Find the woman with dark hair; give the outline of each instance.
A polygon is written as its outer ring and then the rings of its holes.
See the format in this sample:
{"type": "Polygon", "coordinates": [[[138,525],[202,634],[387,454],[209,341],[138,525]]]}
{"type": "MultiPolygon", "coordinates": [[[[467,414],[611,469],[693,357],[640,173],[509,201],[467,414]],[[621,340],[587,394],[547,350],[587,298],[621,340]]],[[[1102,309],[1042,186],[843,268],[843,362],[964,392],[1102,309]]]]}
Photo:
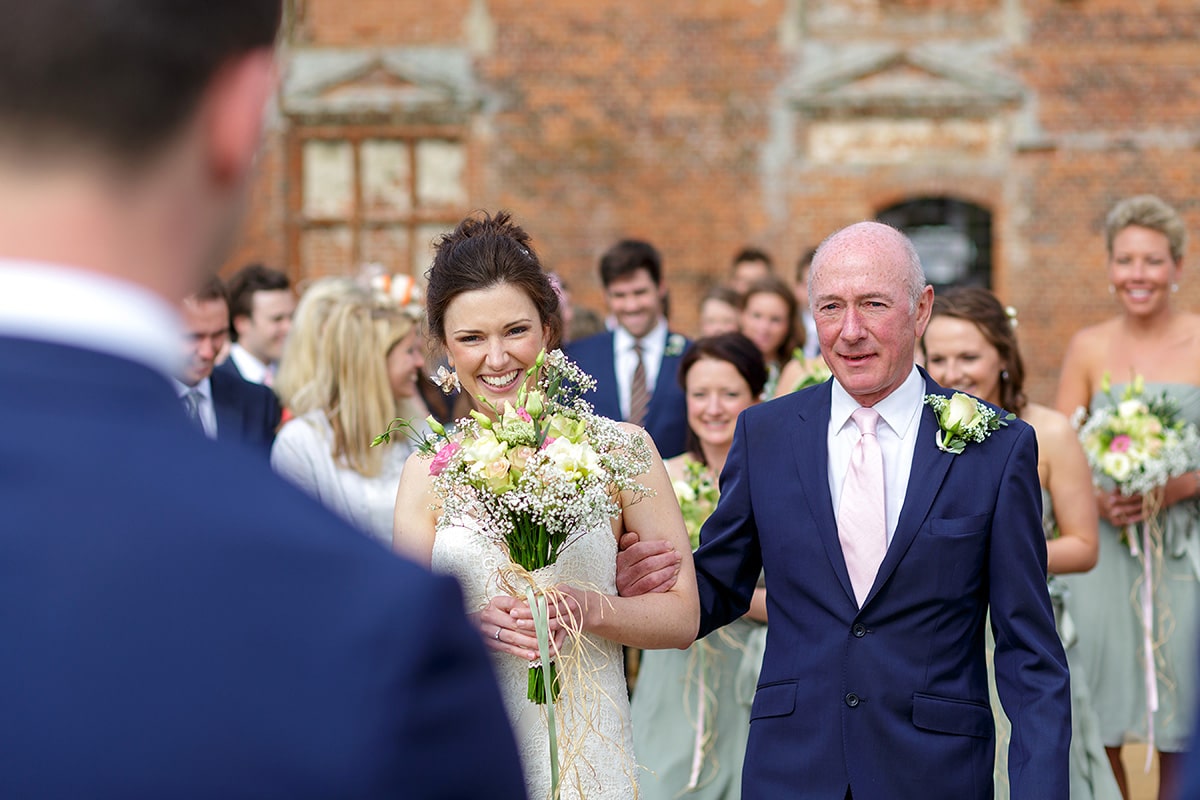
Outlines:
{"type": "MultiPolygon", "coordinates": [[[[1043,524],[1047,537],[1047,561],[1051,596],[1072,675],[1071,797],[1075,800],[1118,800],[1119,793],[1101,742],[1098,725],[1075,649],[1074,625],[1070,622],[1062,583],[1055,575],[1090,570],[1096,563],[1098,552],[1097,519],[1092,498],[1092,482],[1088,463],[1068,418],[1053,409],[1028,402],[1023,386],[1025,372],[1015,333],[1016,318],[989,291],[978,288],[955,288],[935,297],[931,318],[921,342],[929,375],[943,386],[966,392],[1017,415],[1034,427],[1039,445],[1038,471],[1043,495],[1043,524]]],[[[1009,797],[1007,762],[1010,726],[996,699],[993,684],[993,704],[997,720],[996,797],[1009,797]]]]}
{"type": "MultiPolygon", "coordinates": [[[[648,800],[671,800],[681,796],[725,800],[740,797],[742,766],[749,728],[750,706],[761,665],[766,629],[765,589],[758,588],[747,616],[683,651],[654,650],[643,653],[632,709],[635,752],[648,773],[642,780],[642,796],[648,800]]],[[[740,333],[729,333],[696,340],[683,355],[678,375],[687,400],[688,451],[665,462],[690,530],[698,540],[698,529],[717,501],[717,481],[729,451],[739,413],[760,400],[768,374],[758,346],[740,333]]]]}
{"type": "MultiPolygon", "coordinates": [[[[1197,690],[1196,653],[1197,615],[1200,610],[1200,471],[1191,471],[1170,479],[1154,502],[1157,511],[1149,516],[1142,496],[1100,491],[1092,500],[1100,516],[1100,564],[1094,572],[1069,579],[1079,632],[1081,649],[1109,757],[1123,789],[1127,789],[1120,753],[1125,741],[1152,741],[1159,756],[1159,798],[1175,797],[1186,750],[1192,733],[1197,690]],[[1122,531],[1148,522],[1161,529],[1161,558],[1156,558],[1149,609],[1154,668],[1145,665],[1142,612],[1129,601],[1131,592],[1143,581],[1141,560],[1123,539],[1122,531]],[[1151,687],[1158,693],[1158,710],[1149,714],[1151,687]]],[[[1065,415],[1109,405],[1135,375],[1143,380],[1147,397],[1164,394],[1178,406],[1180,419],[1194,425],[1200,423],[1200,315],[1179,309],[1172,301],[1180,279],[1187,237],[1186,223],[1175,209],[1154,195],[1139,195],[1120,201],[1109,213],[1105,223],[1108,289],[1117,306],[1117,315],[1077,332],[1066,347],[1055,406],[1065,415]],[[1112,396],[1104,389],[1111,379],[1112,396]]]]}
{"type": "Polygon", "coordinates": [[[750,286],[743,298],[741,318],[741,332],[757,346],[767,367],[768,378],[763,397],[768,399],[774,395],[781,369],[791,359],[793,350],[803,344],[803,328],[798,325],[798,314],[796,298],[790,287],[782,280],[772,275],[757,281],[750,286]]]}
{"type": "MultiPolygon", "coordinates": [[[[560,660],[586,660],[586,670],[560,674],[561,688],[555,707],[560,731],[575,732],[562,750],[561,798],[622,799],[635,797],[638,777],[633,751],[621,645],[642,648],[689,646],[698,628],[698,596],[690,554],[681,561],[678,584],[666,592],[626,598],[615,595],[617,542],[622,533],[634,529],[643,537],[670,542],[680,553],[687,553],[687,533],[664,466],[644,430],[616,422],[627,434],[640,436],[651,452],[651,467],[638,480],[651,491],[642,497],[621,493],[621,514],[615,519],[600,519],[569,542],[555,563],[562,593],[552,620],[560,660]],[[580,629],[568,638],[560,619],[572,616],[580,629]]],[[[528,234],[504,213],[467,218],[437,243],[434,262],[428,273],[427,317],[430,334],[444,349],[455,379],[474,401],[474,412],[494,418],[494,410],[516,400],[527,373],[541,351],[557,346],[560,336],[559,298],[533,250],[528,234]]],[[[500,594],[497,583],[508,556],[477,519],[441,517],[441,501],[433,491],[430,462],[413,455],[404,468],[395,505],[395,546],[400,552],[459,580],[480,632],[494,656],[494,665],[521,751],[530,797],[541,800],[552,793],[545,711],[527,700],[529,663],[538,658],[538,647],[525,599],[500,594]]]]}

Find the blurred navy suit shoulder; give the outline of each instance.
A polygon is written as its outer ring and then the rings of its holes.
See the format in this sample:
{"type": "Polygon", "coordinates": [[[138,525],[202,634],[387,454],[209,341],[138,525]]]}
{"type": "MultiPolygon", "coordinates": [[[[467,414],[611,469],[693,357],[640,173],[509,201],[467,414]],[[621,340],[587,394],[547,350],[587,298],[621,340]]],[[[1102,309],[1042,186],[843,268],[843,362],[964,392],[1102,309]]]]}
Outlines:
{"type": "Polygon", "coordinates": [[[0,439],[0,636],[9,645],[0,664],[0,797],[176,798],[524,798],[518,758],[484,646],[464,617],[458,585],[390,554],[272,474],[266,463],[220,441],[211,443],[187,421],[167,379],[141,364],[73,347],[0,336],[0,411],[8,429],[0,439]]]}
{"type": "Polygon", "coordinates": [[[281,411],[278,399],[270,388],[247,381],[234,371],[214,369],[210,376],[214,407],[217,418],[217,438],[221,441],[237,441],[257,451],[268,458],[281,417],[281,411]]]}

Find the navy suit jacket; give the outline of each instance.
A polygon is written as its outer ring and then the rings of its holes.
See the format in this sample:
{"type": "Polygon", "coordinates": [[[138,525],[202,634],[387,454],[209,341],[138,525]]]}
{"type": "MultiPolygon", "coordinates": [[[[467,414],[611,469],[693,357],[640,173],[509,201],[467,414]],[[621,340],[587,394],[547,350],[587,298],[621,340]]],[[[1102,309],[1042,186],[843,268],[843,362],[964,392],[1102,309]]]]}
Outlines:
{"type": "Polygon", "coordinates": [[[234,447],[207,439],[187,420],[168,379],[137,363],[73,347],[0,336],[0,414],[7,428],[0,442],[0,657],[0,797],[175,798],[525,798],[518,757],[484,646],[465,618],[459,587],[389,553],[234,447]]]}
{"type": "Polygon", "coordinates": [[[235,441],[251,448],[268,458],[281,417],[281,411],[278,399],[271,388],[248,382],[235,373],[214,368],[210,377],[214,408],[217,420],[217,440],[222,441],[235,441]]]}
{"type": "MultiPolygon", "coordinates": [[[[1000,699],[1013,724],[1009,766],[1013,799],[1067,800],[1070,704],[1067,668],[1048,597],[1035,438],[1032,428],[1017,419],[955,456],[935,447],[936,414],[923,406],[908,489],[898,525],[874,584],[861,609],[857,606],[839,541],[827,474],[827,441],[832,383],[828,382],[743,411],[723,473],[719,505],[704,527],[696,561],[702,611],[701,636],[741,616],[748,608],[761,568],[765,571],[769,624],[766,652],[752,713],[743,780],[743,798],[844,798],[848,784],[856,800],[980,800],[993,797],[994,725],[989,700],[983,629],[989,606],[996,643],[995,664],[1000,699]]],[[[923,374],[928,390],[948,394],[923,374]]]]}
{"type": "MultiPolygon", "coordinates": [[[[687,447],[687,416],[685,395],[678,382],[678,369],[683,350],[670,355],[664,352],[654,389],[643,425],[664,459],[680,455],[687,447]]],[[[596,389],[584,396],[598,415],[623,421],[615,371],[614,334],[610,331],[570,343],[565,351],[569,358],[596,380],[596,389]]],[[[679,334],[668,334],[668,342],[679,334]]]]}

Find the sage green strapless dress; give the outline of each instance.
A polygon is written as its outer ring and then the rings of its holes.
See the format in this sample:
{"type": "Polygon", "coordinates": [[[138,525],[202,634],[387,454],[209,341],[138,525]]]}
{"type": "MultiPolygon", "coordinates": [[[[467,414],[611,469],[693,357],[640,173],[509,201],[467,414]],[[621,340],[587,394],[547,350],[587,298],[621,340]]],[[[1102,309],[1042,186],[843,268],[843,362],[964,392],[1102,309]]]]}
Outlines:
{"type": "Polygon", "coordinates": [[[641,770],[639,800],[736,800],[740,798],[742,769],[749,729],[750,709],[762,663],[767,625],[743,618],[693,644],[688,650],[644,650],[631,705],[634,751],[641,770]]]}
{"type": "MultiPolygon", "coordinates": [[[[1074,607],[1060,576],[1051,575],[1048,582],[1057,627],[1067,658],[1071,681],[1072,699],[1072,739],[1070,747],[1070,800],[1123,800],[1106,755],[1084,670],[1079,664],[1076,629],[1069,607],[1074,607]]],[[[990,696],[996,722],[996,756],[994,778],[996,800],[1009,800],[1008,749],[1011,737],[1011,725],[999,703],[991,657],[994,647],[990,625],[987,629],[990,696]]],[[[1048,492],[1043,487],[1043,527],[1048,539],[1054,535],[1055,523],[1051,499],[1048,492]]]]}
{"type": "MultiPolygon", "coordinates": [[[[1070,609],[1078,631],[1077,660],[1085,672],[1104,744],[1111,747],[1131,741],[1147,741],[1147,697],[1140,598],[1143,570],[1143,560],[1133,555],[1120,530],[1100,520],[1100,561],[1090,573],[1061,576],[1070,594],[1070,609]]],[[[1200,504],[1193,500],[1170,506],[1158,515],[1162,536],[1161,556],[1153,557],[1153,629],[1159,708],[1154,717],[1155,748],[1169,753],[1187,749],[1197,688],[1196,649],[1200,607],[1200,504]]],[[[1179,403],[1182,419],[1200,425],[1200,387],[1182,384],[1148,383],[1145,390],[1150,395],[1165,392],[1179,403]]],[[[1107,396],[1093,397],[1093,408],[1109,404],[1107,396]]],[[[1113,394],[1119,398],[1124,387],[1113,387],[1113,394]]]]}

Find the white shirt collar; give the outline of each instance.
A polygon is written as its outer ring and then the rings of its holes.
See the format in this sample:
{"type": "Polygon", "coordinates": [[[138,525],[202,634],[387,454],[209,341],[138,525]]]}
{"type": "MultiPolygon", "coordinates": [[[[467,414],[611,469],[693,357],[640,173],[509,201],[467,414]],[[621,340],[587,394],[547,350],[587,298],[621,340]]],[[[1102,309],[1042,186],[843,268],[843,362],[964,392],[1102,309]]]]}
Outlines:
{"type": "Polygon", "coordinates": [[[269,367],[238,343],[233,343],[230,349],[230,357],[234,362],[239,372],[244,379],[250,382],[260,384],[264,382],[269,367]]]}
{"type": "Polygon", "coordinates": [[[616,352],[621,353],[632,350],[636,341],[640,341],[642,345],[644,360],[655,362],[659,361],[664,350],[668,331],[667,321],[661,316],[656,325],[645,336],[638,340],[624,327],[618,325],[614,330],[614,343],[616,352]]]}
{"type": "MultiPolygon", "coordinates": [[[[883,420],[900,439],[906,439],[910,427],[918,417],[918,413],[924,403],[925,382],[915,364],[903,383],[887,396],[873,406],[883,420]]],[[[851,414],[861,406],[835,379],[832,383],[831,404],[831,422],[834,430],[841,430],[846,424],[852,424],[851,414]]]]}
{"type": "Polygon", "coordinates": [[[172,383],[176,391],[176,394],[181,398],[191,391],[195,391],[206,399],[211,403],[213,398],[212,393],[210,376],[199,381],[195,386],[189,386],[183,383],[176,378],[172,378],[172,383]]]}
{"type": "Polygon", "coordinates": [[[185,359],[182,345],[184,330],[178,313],[166,301],[139,285],[82,269],[47,263],[0,259],[0,335],[34,339],[106,353],[143,364],[169,377],[181,370],[185,359]]]}

